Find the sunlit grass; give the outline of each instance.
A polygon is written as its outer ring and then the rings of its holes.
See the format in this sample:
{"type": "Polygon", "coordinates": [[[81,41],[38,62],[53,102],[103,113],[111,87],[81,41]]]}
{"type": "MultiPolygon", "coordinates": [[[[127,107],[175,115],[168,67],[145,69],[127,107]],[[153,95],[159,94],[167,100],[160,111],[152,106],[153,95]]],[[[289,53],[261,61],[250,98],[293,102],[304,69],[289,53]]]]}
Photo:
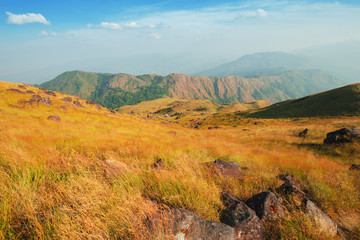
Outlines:
{"type": "MultiPolygon", "coordinates": [[[[327,132],[346,126],[360,126],[360,118],[326,118],[291,120],[265,120],[243,119],[229,120],[229,125],[221,129],[209,130],[205,128],[198,130],[163,124],[131,115],[113,115],[105,108],[99,109],[80,100],[86,108],[78,108],[59,100],[66,95],[58,93],[56,98],[50,96],[53,106],[19,104],[18,100],[28,100],[32,95],[7,92],[6,88],[17,88],[16,84],[0,83],[0,238],[13,239],[35,238],[44,239],[82,239],[86,238],[103,239],[152,239],[143,221],[156,210],[151,200],[167,205],[186,208],[206,219],[218,221],[220,212],[224,208],[220,200],[220,191],[228,191],[243,201],[265,189],[273,190],[281,184],[276,176],[280,174],[293,174],[295,178],[300,180],[302,189],[328,214],[342,226],[352,231],[354,236],[359,233],[360,219],[359,173],[348,170],[350,163],[359,163],[360,152],[357,143],[340,146],[321,146],[327,132]],[[237,162],[243,170],[244,180],[219,178],[208,173],[202,163],[218,159],[237,162]],[[112,178],[105,176],[108,170],[107,159],[119,163],[119,172],[112,178]],[[151,165],[160,157],[165,163],[165,168],[155,171],[151,165]],[[56,114],[62,118],[60,122],[47,120],[47,116],[56,114]],[[296,137],[305,128],[309,128],[309,135],[305,138],[296,137]],[[263,122],[254,126],[255,121],[263,122]],[[66,111],[59,106],[67,106],[66,111]]],[[[300,210],[295,207],[283,221],[268,226],[268,238],[327,239],[308,222],[300,210]]],[[[221,125],[222,120],[214,117],[209,124],[221,125]]],[[[28,90],[39,91],[35,88],[28,86],[28,90]]]]}

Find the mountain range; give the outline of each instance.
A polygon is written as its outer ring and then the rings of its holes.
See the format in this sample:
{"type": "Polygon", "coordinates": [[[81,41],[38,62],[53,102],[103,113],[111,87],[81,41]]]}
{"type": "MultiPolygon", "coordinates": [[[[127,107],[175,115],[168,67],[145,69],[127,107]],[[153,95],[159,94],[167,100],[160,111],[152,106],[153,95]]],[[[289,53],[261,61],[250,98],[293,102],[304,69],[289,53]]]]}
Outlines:
{"type": "Polygon", "coordinates": [[[51,81],[40,84],[40,87],[69,94],[78,96],[98,103],[106,107],[114,109],[126,105],[132,105],[143,101],[152,100],[164,97],[191,99],[201,98],[210,100],[216,103],[223,104],[238,102],[246,102],[258,100],[264,100],[274,103],[292,98],[296,98],[321,91],[344,85],[343,81],[321,70],[305,70],[288,70],[272,75],[264,75],[254,78],[247,78],[239,76],[216,77],[198,76],[191,76],[174,73],[166,76],[162,76],[154,74],[148,74],[136,76],[125,74],[93,73],[81,71],[72,71],[63,73],[51,81]]]}

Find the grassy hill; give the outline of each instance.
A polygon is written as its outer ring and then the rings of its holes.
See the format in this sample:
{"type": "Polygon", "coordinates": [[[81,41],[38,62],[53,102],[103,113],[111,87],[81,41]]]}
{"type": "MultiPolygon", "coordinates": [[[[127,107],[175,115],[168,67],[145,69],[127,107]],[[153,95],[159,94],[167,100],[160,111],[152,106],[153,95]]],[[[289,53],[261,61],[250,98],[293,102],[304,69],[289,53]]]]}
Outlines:
{"type": "MultiPolygon", "coordinates": [[[[0,238],[5,239],[155,239],[159,237],[169,239],[168,233],[149,229],[146,220],[157,210],[154,201],[169,207],[181,207],[193,212],[207,220],[219,221],[221,211],[226,208],[220,200],[221,192],[226,191],[244,201],[266,189],[273,191],[282,184],[276,175],[290,174],[300,181],[302,190],[346,232],[348,238],[358,239],[360,235],[360,197],[358,193],[360,185],[358,172],[348,170],[351,163],[359,164],[360,152],[356,142],[343,146],[321,146],[327,132],[346,126],[360,126],[360,118],[305,119],[301,121],[283,120],[257,120],[242,118],[233,119],[233,125],[211,130],[184,128],[163,120],[143,119],[136,115],[115,113],[80,98],[56,92],[52,93],[28,85],[0,82],[0,238]],[[218,159],[236,162],[242,170],[243,179],[224,178],[211,174],[202,163],[218,159]],[[156,171],[152,164],[160,158],[164,161],[164,168],[156,171]],[[306,127],[311,130],[306,138],[297,138],[297,133],[306,127]],[[58,115],[61,120],[47,119],[50,115],[58,115]],[[52,101],[33,101],[40,98],[52,101]]],[[[285,218],[266,223],[266,239],[329,239],[325,233],[319,231],[306,216],[302,209],[294,204],[291,196],[285,196],[283,203],[287,209],[285,218]]]]}
{"type": "Polygon", "coordinates": [[[343,87],[320,93],[296,99],[289,100],[284,102],[277,103],[250,115],[251,117],[272,118],[280,118],[303,117],[330,116],[356,116],[360,115],[360,84],[352,84],[343,87]]]}
{"type": "Polygon", "coordinates": [[[97,102],[103,106],[113,109],[126,105],[133,105],[144,101],[153,100],[164,97],[188,99],[206,99],[216,103],[223,104],[238,102],[248,102],[258,100],[264,100],[272,103],[302,96],[336,87],[341,85],[341,81],[326,73],[318,70],[296,70],[292,71],[285,71],[278,75],[264,76],[256,78],[247,78],[235,76],[222,77],[189,76],[182,74],[171,74],[167,76],[151,75],[145,75],[135,76],[124,74],[89,73],[81,71],[75,71],[63,73],[51,81],[41,84],[40,86],[47,89],[64,92],[64,93],[74,95],[97,102]]]}

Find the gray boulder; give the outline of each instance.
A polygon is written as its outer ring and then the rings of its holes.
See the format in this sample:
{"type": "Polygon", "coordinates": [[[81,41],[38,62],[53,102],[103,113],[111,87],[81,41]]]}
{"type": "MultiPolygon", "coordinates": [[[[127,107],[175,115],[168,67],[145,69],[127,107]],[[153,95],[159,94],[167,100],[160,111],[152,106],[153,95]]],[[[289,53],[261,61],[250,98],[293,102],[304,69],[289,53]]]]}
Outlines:
{"type": "Polygon", "coordinates": [[[218,159],[213,162],[209,162],[205,163],[207,166],[217,174],[221,176],[228,177],[238,178],[242,178],[242,175],[241,170],[237,163],[235,162],[226,162],[222,160],[218,159]]]}
{"type": "Polygon", "coordinates": [[[191,212],[181,208],[170,208],[168,209],[164,209],[155,215],[157,216],[152,216],[150,220],[150,228],[155,229],[161,229],[168,235],[177,240],[235,240],[235,232],[233,228],[225,224],[219,222],[207,221],[203,219],[197,215],[191,212]]]}
{"type": "Polygon", "coordinates": [[[285,214],[284,208],[282,205],[282,198],[279,197],[273,193],[268,191],[265,191],[253,196],[253,197],[247,200],[246,203],[250,208],[254,210],[259,218],[266,221],[267,220],[272,220],[278,218],[283,218],[285,214]]]}
{"type": "Polygon", "coordinates": [[[236,237],[237,240],[253,240],[255,239],[260,240],[265,238],[265,228],[260,220],[254,211],[250,208],[243,202],[239,200],[235,197],[227,193],[222,193],[222,199],[226,208],[221,215],[221,222],[226,224],[234,228],[236,237]]]}
{"type": "Polygon", "coordinates": [[[327,215],[311,201],[308,199],[304,199],[303,201],[303,205],[306,214],[310,219],[319,229],[321,231],[329,235],[334,236],[337,234],[338,228],[337,224],[327,215]]]}
{"type": "Polygon", "coordinates": [[[360,136],[360,129],[353,127],[351,128],[344,128],[331,132],[327,133],[327,136],[325,140],[324,138],[324,144],[332,144],[349,142],[354,138],[358,137],[359,134],[360,136]]]}

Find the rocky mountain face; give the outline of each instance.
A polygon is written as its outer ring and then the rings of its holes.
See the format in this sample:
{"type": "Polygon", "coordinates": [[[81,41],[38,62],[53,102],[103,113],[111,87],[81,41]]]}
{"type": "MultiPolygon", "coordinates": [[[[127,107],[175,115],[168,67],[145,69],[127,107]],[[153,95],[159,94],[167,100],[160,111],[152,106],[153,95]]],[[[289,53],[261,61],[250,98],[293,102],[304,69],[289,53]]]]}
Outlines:
{"type": "Polygon", "coordinates": [[[132,105],[144,101],[157,99],[163,97],[167,97],[191,99],[201,98],[210,100],[217,103],[224,104],[236,102],[245,102],[257,100],[265,100],[273,103],[293,98],[301,97],[310,94],[340,86],[343,83],[338,79],[320,70],[291,70],[275,75],[265,75],[255,78],[246,78],[238,76],[218,77],[196,76],[191,76],[175,73],[165,76],[150,74],[135,76],[124,74],[94,73],[78,71],[65,72],[54,79],[39,85],[43,88],[78,96],[98,103],[106,107],[114,109],[126,105],[132,105]]]}

